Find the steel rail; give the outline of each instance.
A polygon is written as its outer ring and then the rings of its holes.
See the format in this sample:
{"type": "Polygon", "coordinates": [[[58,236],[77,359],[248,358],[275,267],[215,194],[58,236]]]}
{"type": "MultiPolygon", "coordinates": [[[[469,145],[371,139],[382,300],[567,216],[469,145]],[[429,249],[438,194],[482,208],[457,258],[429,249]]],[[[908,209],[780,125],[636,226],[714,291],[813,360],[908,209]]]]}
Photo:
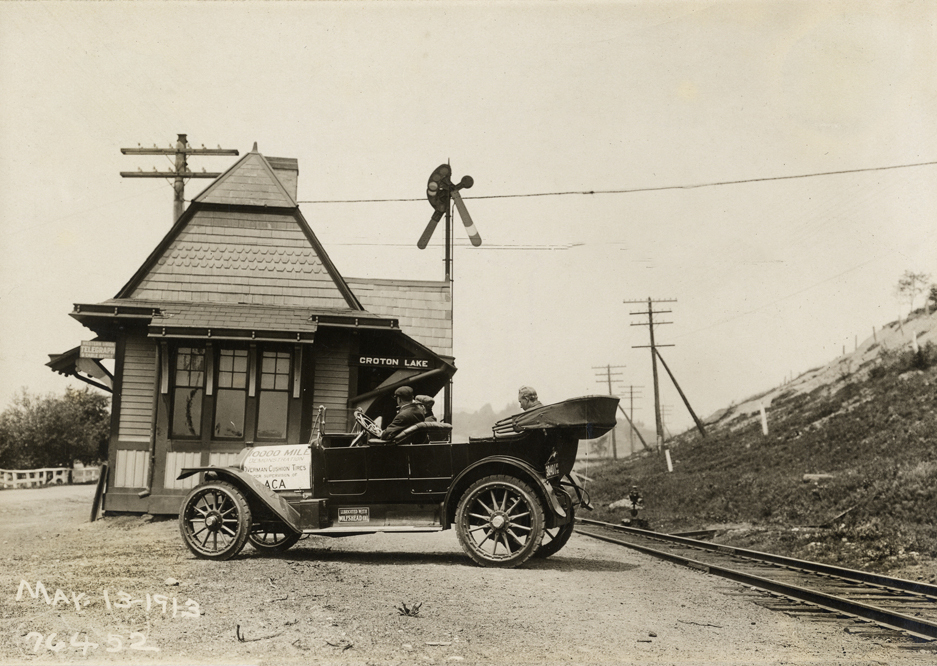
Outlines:
{"type": "Polygon", "coordinates": [[[594,520],[576,518],[579,522],[601,526],[658,540],[667,541],[710,551],[745,557],[782,566],[829,575],[877,586],[904,591],[932,598],[937,602],[937,585],[897,578],[810,561],[720,544],[715,544],[681,536],[661,533],[594,520]]]}
{"type": "Polygon", "coordinates": [[[576,533],[637,550],[661,559],[709,573],[799,601],[808,603],[832,612],[849,615],[872,621],[881,626],[904,632],[918,638],[930,641],[937,638],[937,624],[901,613],[884,609],[864,603],[786,583],[708,563],[641,545],[623,541],[576,528],[576,533]]]}

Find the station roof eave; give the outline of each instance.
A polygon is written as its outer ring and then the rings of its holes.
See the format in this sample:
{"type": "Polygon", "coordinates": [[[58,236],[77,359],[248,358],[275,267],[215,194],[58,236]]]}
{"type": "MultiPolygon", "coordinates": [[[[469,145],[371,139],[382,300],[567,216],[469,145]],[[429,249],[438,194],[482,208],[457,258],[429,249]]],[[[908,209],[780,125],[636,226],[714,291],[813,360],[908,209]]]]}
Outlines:
{"type": "Polygon", "coordinates": [[[97,304],[76,304],[70,315],[98,335],[113,336],[117,327],[135,323],[139,326],[147,328],[148,336],[154,338],[224,339],[312,343],[319,326],[379,330],[398,330],[398,320],[379,316],[360,310],[333,310],[298,307],[204,302],[176,302],[134,299],[113,299],[97,304]]]}
{"type": "Polygon", "coordinates": [[[437,392],[455,372],[454,358],[447,355],[441,355],[402,331],[396,318],[382,317],[363,310],[321,310],[298,307],[200,302],[178,302],[132,299],[112,299],[98,304],[75,304],[71,316],[105,340],[114,340],[120,328],[130,325],[146,330],[148,337],[159,340],[186,339],[257,341],[311,344],[319,327],[353,330],[385,331],[394,337],[401,346],[418,357],[434,359],[436,368],[423,374],[433,378],[445,376],[443,380],[433,379],[432,386],[441,380],[437,392]]]}

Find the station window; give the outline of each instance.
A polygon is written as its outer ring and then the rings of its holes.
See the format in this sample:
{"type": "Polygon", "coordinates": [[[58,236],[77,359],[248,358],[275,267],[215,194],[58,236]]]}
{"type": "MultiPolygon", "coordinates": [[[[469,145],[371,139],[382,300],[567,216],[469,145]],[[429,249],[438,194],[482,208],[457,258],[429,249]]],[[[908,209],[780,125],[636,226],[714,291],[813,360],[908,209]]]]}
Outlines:
{"type": "Polygon", "coordinates": [[[248,370],[248,351],[244,349],[220,349],[218,357],[213,437],[218,439],[243,438],[246,406],[248,370]]]}
{"type": "Polygon", "coordinates": [[[287,435],[287,424],[292,356],[289,351],[272,349],[262,351],[260,370],[260,386],[258,404],[257,429],[257,438],[268,440],[285,440],[287,435]]]}
{"type": "Polygon", "coordinates": [[[174,384],[172,430],[172,437],[199,437],[201,433],[201,419],[204,388],[205,348],[179,347],[176,351],[174,371],[174,384]]]}

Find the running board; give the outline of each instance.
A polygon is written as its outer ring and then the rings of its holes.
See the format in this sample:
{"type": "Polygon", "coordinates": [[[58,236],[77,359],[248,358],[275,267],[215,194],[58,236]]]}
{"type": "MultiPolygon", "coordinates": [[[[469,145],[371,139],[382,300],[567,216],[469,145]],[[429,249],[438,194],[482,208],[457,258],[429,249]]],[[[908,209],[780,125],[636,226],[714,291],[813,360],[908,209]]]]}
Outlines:
{"type": "Polygon", "coordinates": [[[444,527],[438,526],[377,526],[373,527],[361,526],[350,526],[334,527],[318,529],[309,529],[303,530],[302,534],[307,535],[348,535],[369,534],[387,532],[410,533],[422,533],[443,531],[444,527]]]}

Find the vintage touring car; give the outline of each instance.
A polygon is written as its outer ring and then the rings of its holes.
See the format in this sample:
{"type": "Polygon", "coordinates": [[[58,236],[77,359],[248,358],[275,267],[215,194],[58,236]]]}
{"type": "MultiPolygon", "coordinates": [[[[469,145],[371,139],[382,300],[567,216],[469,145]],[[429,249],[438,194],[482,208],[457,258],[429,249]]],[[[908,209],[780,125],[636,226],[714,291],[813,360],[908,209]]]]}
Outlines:
{"type": "Polygon", "coordinates": [[[311,444],[298,446],[252,447],[243,451],[236,466],[186,468],[179,479],[203,472],[203,481],[186,496],[179,517],[181,534],[187,546],[197,557],[224,560],[237,555],[248,541],[260,552],[282,551],[294,545],[303,535],[348,536],[379,532],[428,532],[444,530],[454,525],[462,547],[474,562],[483,566],[515,567],[533,556],[546,557],[562,549],[573,531],[575,510],[579,506],[592,507],[571,473],[580,439],[597,438],[614,427],[618,397],[590,395],[540,407],[496,422],[489,437],[452,442],[450,424],[427,422],[411,426],[390,443],[376,438],[381,431],[360,411],[355,415],[360,432],[327,434],[318,429],[311,444]]]}

